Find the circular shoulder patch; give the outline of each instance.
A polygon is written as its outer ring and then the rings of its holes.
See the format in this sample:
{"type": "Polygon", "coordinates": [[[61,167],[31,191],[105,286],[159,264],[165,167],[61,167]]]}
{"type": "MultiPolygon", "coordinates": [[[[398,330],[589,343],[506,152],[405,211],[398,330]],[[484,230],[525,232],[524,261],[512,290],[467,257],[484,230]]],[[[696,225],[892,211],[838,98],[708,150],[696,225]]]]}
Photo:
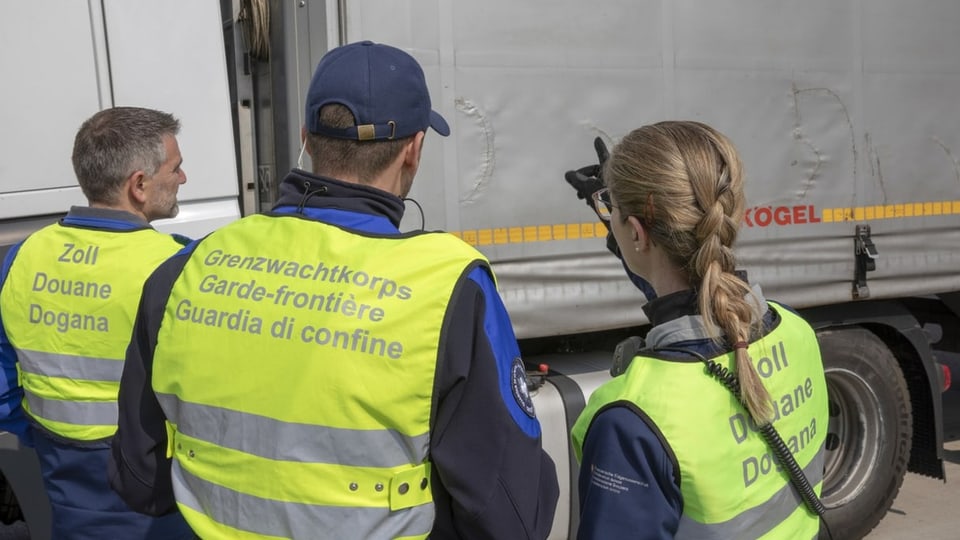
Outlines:
{"type": "Polygon", "coordinates": [[[511,381],[512,392],[515,399],[521,410],[531,418],[535,418],[534,404],[528,390],[526,371],[521,358],[517,357],[514,361],[512,368],[511,381]]]}

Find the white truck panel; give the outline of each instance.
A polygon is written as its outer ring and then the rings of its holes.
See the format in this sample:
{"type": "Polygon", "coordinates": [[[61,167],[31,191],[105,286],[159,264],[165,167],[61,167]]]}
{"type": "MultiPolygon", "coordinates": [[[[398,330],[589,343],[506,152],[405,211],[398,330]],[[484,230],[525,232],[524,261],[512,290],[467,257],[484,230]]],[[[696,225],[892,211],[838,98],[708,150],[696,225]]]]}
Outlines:
{"type": "Polygon", "coordinates": [[[0,89],[0,121],[6,133],[0,148],[0,219],[62,214],[70,205],[86,203],[77,185],[70,160],[74,136],[81,123],[98,110],[113,106],[138,106],[170,111],[182,121],[182,131],[178,137],[188,181],[179,191],[182,216],[159,227],[197,237],[240,216],[234,139],[220,10],[217,2],[124,0],[57,0],[43,3],[20,1],[7,6],[0,22],[0,62],[6,75],[0,89]]]}
{"type": "Polygon", "coordinates": [[[0,18],[0,61],[4,74],[0,90],[0,121],[5,133],[0,149],[0,177],[2,184],[0,199],[0,218],[5,218],[62,212],[67,206],[84,201],[77,187],[70,159],[76,129],[85,118],[110,102],[109,89],[101,86],[101,74],[104,69],[96,20],[97,6],[75,1],[43,2],[21,2],[16,3],[14,17],[7,14],[0,18]]]}
{"type": "Polygon", "coordinates": [[[151,224],[158,230],[169,233],[177,233],[192,238],[199,238],[199,231],[210,232],[237,219],[239,207],[236,199],[227,198],[223,199],[194,201],[187,204],[181,204],[178,216],[174,219],[157,220],[151,224]]]}
{"type": "Polygon", "coordinates": [[[237,198],[238,192],[235,152],[220,11],[217,3],[180,0],[157,2],[145,0],[105,0],[106,25],[111,49],[110,61],[115,104],[150,107],[171,112],[181,120],[182,130],[178,137],[188,180],[180,189],[181,199],[237,198]]]}
{"type": "Polygon", "coordinates": [[[539,421],[542,427],[542,443],[556,466],[559,491],[558,504],[550,534],[548,538],[552,540],[575,538],[579,518],[576,505],[577,483],[577,468],[570,465],[575,462],[567,428],[575,422],[582,406],[596,388],[609,380],[610,354],[602,353],[577,353],[553,357],[550,366],[551,371],[563,374],[563,380],[558,380],[556,375],[531,392],[539,421]]]}
{"type": "MultiPolygon", "coordinates": [[[[955,101],[960,92],[960,3],[949,0],[926,2],[923,10],[904,0],[818,0],[790,5],[757,0],[564,2],[493,0],[481,3],[381,0],[346,4],[347,41],[370,39],[404,47],[423,63],[437,110],[446,115],[454,134],[446,139],[428,135],[426,160],[412,194],[424,207],[427,227],[457,231],[494,261],[502,292],[521,338],[642,324],[642,297],[625,284],[618,262],[607,254],[593,215],[562,180],[564,171],[595,161],[591,141],[598,134],[610,143],[639,125],[666,119],[692,119],[710,123],[731,137],[745,162],[749,210],[739,245],[740,263],[769,296],[801,308],[852,300],[854,225],[869,224],[880,255],[876,270],[867,275],[871,298],[899,297],[960,289],[960,161],[960,110],[955,101]]],[[[419,216],[408,218],[404,226],[419,226],[419,216]]]]}
{"type": "MultiPolygon", "coordinates": [[[[542,443],[544,448],[557,449],[549,456],[554,460],[557,474],[559,491],[558,502],[563,508],[567,507],[571,494],[571,481],[576,482],[576,478],[571,478],[570,468],[568,464],[571,457],[567,439],[568,435],[566,429],[544,429],[542,433],[542,443]]],[[[538,389],[531,392],[540,425],[563,426],[567,425],[567,418],[566,411],[561,407],[563,400],[557,388],[547,382],[538,389]]],[[[550,538],[565,538],[568,527],[569,511],[555,512],[550,538]]]]}

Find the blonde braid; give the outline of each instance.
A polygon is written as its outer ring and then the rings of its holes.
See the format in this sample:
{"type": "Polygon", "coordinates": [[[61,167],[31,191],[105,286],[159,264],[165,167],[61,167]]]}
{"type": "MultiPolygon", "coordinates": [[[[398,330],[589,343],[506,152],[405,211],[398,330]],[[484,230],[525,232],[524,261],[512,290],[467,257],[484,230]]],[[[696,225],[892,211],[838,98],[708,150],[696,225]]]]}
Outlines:
{"type": "Polygon", "coordinates": [[[699,309],[706,328],[719,345],[725,340],[734,347],[737,373],[741,388],[741,399],[754,420],[761,425],[769,422],[772,415],[770,398],[745,347],[737,345],[748,341],[762,321],[755,320],[750,287],[735,275],[736,259],[733,248],[745,210],[740,161],[732,144],[726,137],[704,123],[688,122],[664,122],[639,128],[626,135],[615,148],[605,167],[604,176],[621,208],[621,215],[636,216],[691,284],[698,289],[699,309]]]}
{"type": "Polygon", "coordinates": [[[772,417],[771,398],[756,370],[746,347],[738,344],[749,342],[754,327],[762,322],[754,319],[752,307],[745,297],[752,294],[749,286],[735,275],[736,259],[732,246],[735,241],[743,211],[742,190],[733,188],[740,186],[740,165],[731,144],[713,134],[712,142],[720,159],[720,172],[708,169],[705,175],[690,179],[698,205],[705,210],[703,216],[693,231],[700,247],[691,259],[690,275],[700,282],[699,303],[701,315],[709,332],[716,335],[718,327],[723,331],[729,344],[733,345],[742,401],[755,422],[760,425],[769,423],[772,417]]]}

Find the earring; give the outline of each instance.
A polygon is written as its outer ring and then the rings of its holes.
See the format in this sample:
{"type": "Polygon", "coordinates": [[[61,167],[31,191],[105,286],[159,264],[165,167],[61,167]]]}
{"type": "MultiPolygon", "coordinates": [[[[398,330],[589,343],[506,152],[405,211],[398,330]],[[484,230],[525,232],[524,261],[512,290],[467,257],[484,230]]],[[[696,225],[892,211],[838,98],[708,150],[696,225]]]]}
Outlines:
{"type": "Polygon", "coordinates": [[[635,251],[638,252],[640,251],[640,247],[639,246],[635,246],[635,251]]]}

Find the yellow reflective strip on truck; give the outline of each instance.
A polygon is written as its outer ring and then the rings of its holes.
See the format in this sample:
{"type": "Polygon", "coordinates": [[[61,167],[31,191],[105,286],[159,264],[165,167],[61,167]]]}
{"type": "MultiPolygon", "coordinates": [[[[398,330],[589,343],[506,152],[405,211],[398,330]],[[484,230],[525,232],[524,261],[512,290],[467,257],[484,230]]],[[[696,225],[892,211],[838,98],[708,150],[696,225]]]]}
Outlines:
{"type": "MultiPolygon", "coordinates": [[[[786,217],[801,215],[805,221],[797,223],[762,222],[758,224],[745,220],[745,228],[762,228],[770,226],[780,227],[824,223],[857,222],[960,214],[960,200],[935,201],[852,207],[828,208],[821,209],[818,216],[814,205],[802,205],[798,208],[809,208],[809,213],[785,212],[786,217]]],[[[603,223],[598,222],[547,224],[455,231],[451,233],[473,246],[483,246],[597,238],[606,237],[607,231],[603,223]]],[[[796,206],[779,207],[771,205],[752,207],[748,211],[764,209],[766,214],[773,215],[771,211],[779,208],[796,209],[796,206]]]]}
{"type": "Polygon", "coordinates": [[[552,224],[520,227],[481,229],[474,229],[459,231],[450,232],[472,246],[481,246],[505,244],[514,244],[563,240],[605,237],[608,232],[602,223],[577,223],[575,224],[552,224]]]}
{"type": "Polygon", "coordinates": [[[956,200],[948,201],[935,201],[842,208],[829,208],[822,211],[822,222],[827,223],[854,221],[909,218],[960,214],[960,201],[956,200]]]}

